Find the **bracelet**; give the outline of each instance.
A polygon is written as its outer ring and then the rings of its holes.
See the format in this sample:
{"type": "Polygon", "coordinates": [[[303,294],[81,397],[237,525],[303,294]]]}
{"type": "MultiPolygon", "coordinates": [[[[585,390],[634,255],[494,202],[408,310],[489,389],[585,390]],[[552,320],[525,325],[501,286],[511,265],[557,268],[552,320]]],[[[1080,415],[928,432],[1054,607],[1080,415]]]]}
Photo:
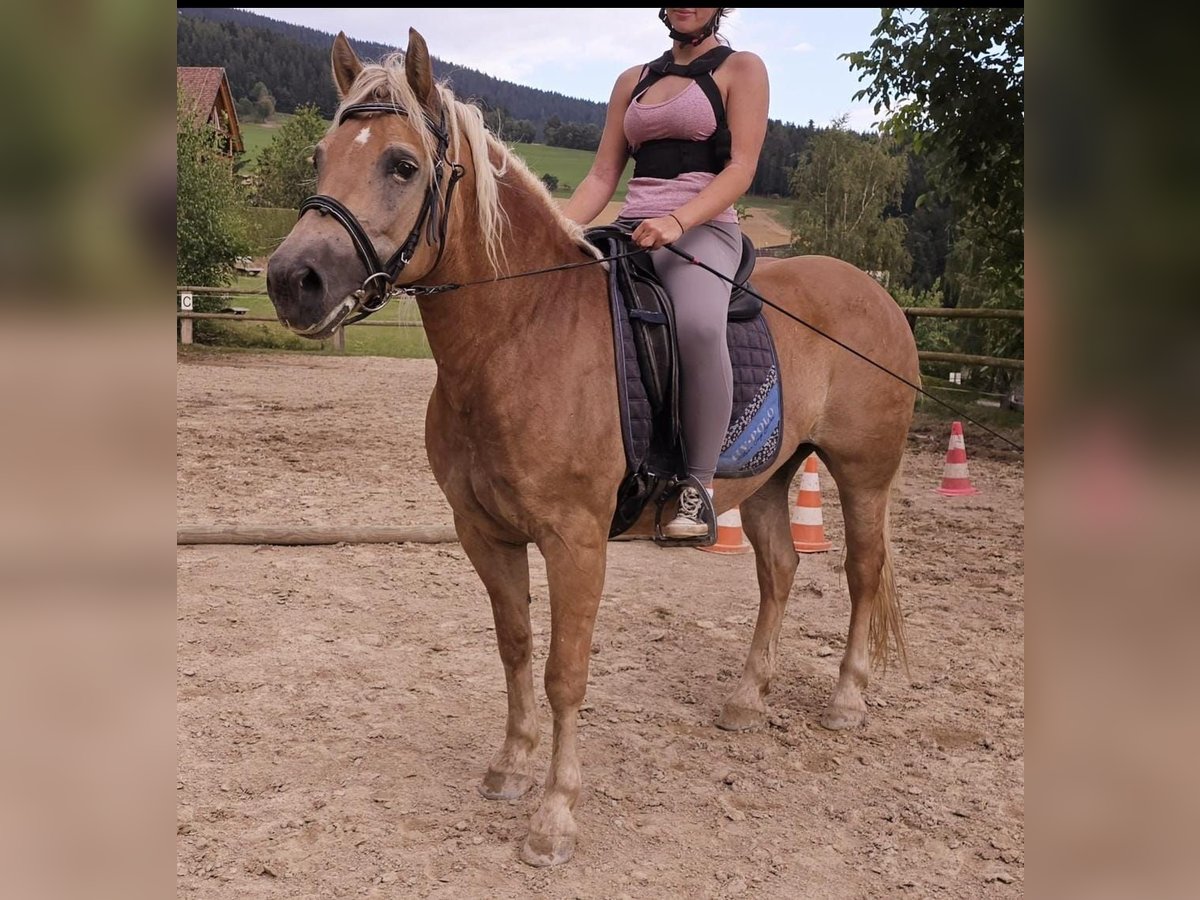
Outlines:
{"type": "Polygon", "coordinates": [[[681,230],[681,236],[686,230],[678,218],[672,212],[669,216],[674,219],[679,226],[681,230]]]}

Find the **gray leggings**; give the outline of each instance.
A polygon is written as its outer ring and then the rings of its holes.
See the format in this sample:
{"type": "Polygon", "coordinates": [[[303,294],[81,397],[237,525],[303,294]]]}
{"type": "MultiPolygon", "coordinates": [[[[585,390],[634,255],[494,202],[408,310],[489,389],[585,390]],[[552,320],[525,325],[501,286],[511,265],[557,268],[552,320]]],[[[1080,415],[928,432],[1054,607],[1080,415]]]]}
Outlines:
{"type": "MultiPolygon", "coordinates": [[[[664,248],[651,253],[658,274],[674,304],[681,369],[680,384],[682,426],[689,473],[705,484],[711,483],[731,417],[733,393],[732,373],[727,342],[727,318],[731,289],[730,284],[664,248]]],[[[742,243],[740,227],[736,223],[709,222],[690,229],[676,242],[677,246],[708,266],[732,279],[740,260],[742,243]]]]}

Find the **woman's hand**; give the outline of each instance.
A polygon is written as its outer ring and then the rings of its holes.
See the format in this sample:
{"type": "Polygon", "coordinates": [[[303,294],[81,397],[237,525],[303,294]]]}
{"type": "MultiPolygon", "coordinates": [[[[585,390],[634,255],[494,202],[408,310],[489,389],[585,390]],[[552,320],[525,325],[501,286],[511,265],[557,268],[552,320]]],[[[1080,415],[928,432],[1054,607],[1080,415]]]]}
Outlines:
{"type": "Polygon", "coordinates": [[[651,250],[657,249],[667,244],[674,243],[683,235],[683,229],[680,223],[671,215],[643,220],[632,233],[632,241],[640,247],[651,250]]]}

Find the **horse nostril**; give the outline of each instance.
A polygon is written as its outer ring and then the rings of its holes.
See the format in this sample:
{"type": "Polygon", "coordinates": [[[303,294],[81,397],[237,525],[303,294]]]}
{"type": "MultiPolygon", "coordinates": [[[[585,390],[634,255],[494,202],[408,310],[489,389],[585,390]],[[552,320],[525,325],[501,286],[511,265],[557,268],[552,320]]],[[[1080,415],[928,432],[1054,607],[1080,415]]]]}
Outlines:
{"type": "Polygon", "coordinates": [[[297,297],[302,300],[316,301],[321,299],[324,293],[323,282],[319,274],[310,267],[304,266],[297,271],[294,277],[294,283],[297,287],[297,297]]]}

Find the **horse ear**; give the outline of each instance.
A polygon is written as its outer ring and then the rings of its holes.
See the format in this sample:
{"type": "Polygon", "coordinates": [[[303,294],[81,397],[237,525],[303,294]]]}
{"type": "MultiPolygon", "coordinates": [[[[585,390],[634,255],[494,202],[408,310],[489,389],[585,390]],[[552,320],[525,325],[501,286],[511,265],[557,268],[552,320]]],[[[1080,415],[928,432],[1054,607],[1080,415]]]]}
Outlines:
{"type": "Polygon", "coordinates": [[[339,32],[334,41],[331,60],[333,76],[340,100],[346,97],[358,75],[363,70],[363,64],[352,49],[348,40],[343,32],[339,32]]]}
{"type": "Polygon", "coordinates": [[[427,112],[435,118],[440,108],[440,100],[434,84],[431,60],[425,40],[415,29],[409,28],[409,44],[405,53],[405,71],[409,84],[427,112]]]}

